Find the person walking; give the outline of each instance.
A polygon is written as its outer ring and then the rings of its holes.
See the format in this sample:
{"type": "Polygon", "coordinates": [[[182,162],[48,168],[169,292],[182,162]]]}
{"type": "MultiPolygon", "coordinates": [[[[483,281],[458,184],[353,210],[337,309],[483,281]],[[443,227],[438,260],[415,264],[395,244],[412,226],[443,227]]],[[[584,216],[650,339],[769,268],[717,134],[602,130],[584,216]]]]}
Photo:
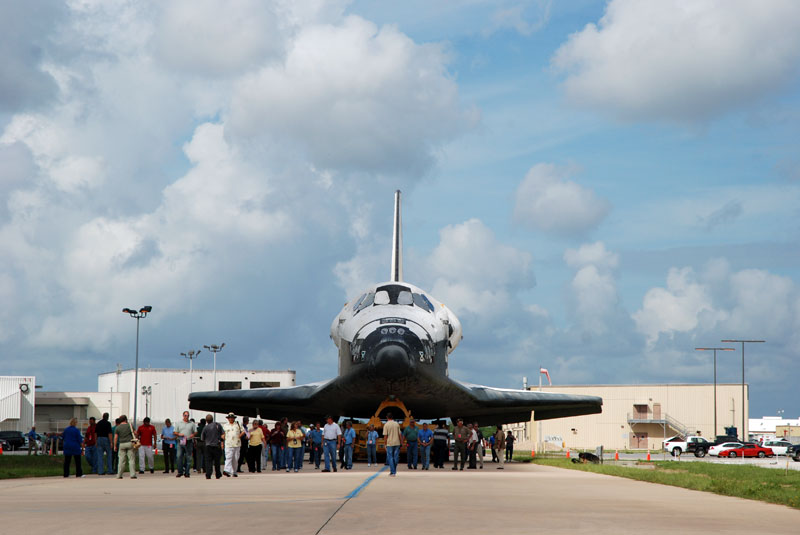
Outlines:
{"type": "Polygon", "coordinates": [[[416,425],[414,418],[411,418],[409,422],[409,426],[403,430],[403,438],[407,446],[407,463],[408,469],[417,469],[418,463],[418,441],[419,429],[416,425]]]}
{"type": "Polygon", "coordinates": [[[212,415],[208,414],[205,419],[206,423],[201,434],[201,438],[204,444],[205,450],[205,473],[206,479],[211,479],[212,472],[216,473],[216,479],[220,479],[223,476],[220,468],[220,461],[222,449],[224,442],[224,432],[221,425],[214,421],[212,415]]]}
{"type": "MultiPolygon", "coordinates": [[[[117,473],[119,464],[119,454],[118,449],[112,448],[113,452],[113,473],[117,473]]],[[[116,428],[121,422],[120,418],[116,418],[113,426],[112,427],[112,435],[116,436],[116,428]]],[[[113,440],[112,443],[113,445],[113,440]]]]}
{"type": "Polygon", "coordinates": [[[247,455],[248,455],[247,463],[249,472],[252,473],[256,472],[261,474],[261,460],[262,450],[265,444],[265,439],[264,434],[257,421],[254,421],[251,428],[248,443],[247,455]]]}
{"type": "Polygon", "coordinates": [[[496,469],[504,469],[504,458],[503,451],[505,447],[505,436],[502,429],[502,425],[498,424],[494,436],[494,441],[495,447],[498,453],[497,457],[499,465],[496,469]]]}
{"type": "Polygon", "coordinates": [[[125,415],[121,415],[118,419],[118,423],[115,428],[114,439],[114,450],[118,455],[118,466],[117,479],[122,479],[127,462],[130,473],[130,479],[137,479],[133,441],[135,435],[135,431],[125,415]]]}
{"type": "Polygon", "coordinates": [[[153,474],[155,465],[154,460],[154,448],[157,444],[156,439],[157,431],[155,427],[150,424],[150,417],[145,417],[142,424],[136,431],[136,435],[140,442],[139,453],[139,474],[143,474],[146,467],[146,461],[149,466],[150,473],[153,474]]]}
{"type": "Polygon", "coordinates": [[[262,432],[264,436],[264,439],[262,451],[262,466],[265,471],[267,469],[268,457],[270,448],[269,443],[270,432],[268,428],[264,423],[263,420],[258,420],[257,423],[262,432]]]}
{"type": "Polygon", "coordinates": [[[109,413],[104,413],[101,420],[97,422],[95,431],[97,436],[97,457],[96,461],[98,474],[103,475],[107,472],[113,475],[113,459],[112,446],[113,442],[112,427],[109,421],[109,413]],[[104,462],[104,454],[107,456],[104,462]]]}
{"type": "Polygon", "coordinates": [[[95,417],[89,417],[89,424],[85,433],[84,442],[85,459],[89,465],[91,474],[97,474],[97,469],[96,455],[97,450],[96,446],[97,442],[96,425],[96,421],[95,417]]]}
{"type": "Polygon", "coordinates": [[[28,455],[37,455],[37,434],[35,430],[35,426],[32,426],[29,432],[25,435],[28,440],[28,455]]]}
{"type": "Polygon", "coordinates": [[[378,434],[373,424],[370,424],[368,429],[367,436],[367,453],[368,467],[372,467],[372,463],[377,465],[377,457],[376,453],[378,434]]]}
{"type": "Polygon", "coordinates": [[[201,418],[200,421],[197,425],[196,434],[194,440],[194,471],[200,473],[205,473],[204,459],[205,449],[205,443],[201,440],[202,432],[206,424],[205,418],[201,418]]]}
{"type": "Polygon", "coordinates": [[[485,443],[486,444],[485,438],[478,424],[478,422],[474,422],[473,426],[473,430],[477,436],[476,449],[478,464],[480,469],[483,469],[484,467],[485,443]]]}
{"type": "Polygon", "coordinates": [[[443,469],[449,455],[449,430],[445,427],[445,423],[440,420],[436,430],[434,430],[433,446],[434,466],[436,468],[443,469]]]}
{"type": "Polygon", "coordinates": [[[184,411],[182,416],[183,420],[175,425],[174,433],[177,438],[177,478],[184,477],[189,478],[192,466],[192,455],[193,439],[198,431],[195,423],[189,419],[190,411],[184,411]]]}
{"type": "Polygon", "coordinates": [[[270,434],[269,442],[270,454],[272,458],[272,471],[276,471],[281,469],[284,447],[285,449],[286,438],[281,425],[280,422],[276,422],[270,434]]]}
{"type": "Polygon", "coordinates": [[[496,442],[494,433],[489,438],[488,443],[489,441],[492,457],[492,462],[495,463],[497,462],[497,451],[495,446],[496,442]]]}
{"type": "Polygon", "coordinates": [[[311,429],[306,437],[309,444],[309,449],[310,453],[309,458],[309,464],[314,464],[315,469],[319,469],[322,458],[322,432],[321,425],[318,421],[316,424],[312,424],[311,429]]]}
{"type": "Polygon", "coordinates": [[[428,424],[424,423],[418,435],[419,451],[422,463],[422,470],[429,470],[431,448],[433,440],[433,433],[429,428],[428,424]]]}
{"type": "Polygon", "coordinates": [[[244,431],[241,426],[236,420],[236,416],[232,413],[228,413],[226,417],[227,423],[223,425],[225,456],[225,467],[223,473],[226,477],[237,477],[238,459],[241,449],[242,438],[246,436],[244,431]]]}
{"type": "Polygon", "coordinates": [[[292,422],[286,438],[286,444],[289,452],[288,459],[289,459],[286,470],[289,473],[292,469],[297,473],[301,467],[303,450],[302,449],[303,441],[305,437],[302,430],[299,422],[292,422]]]}
{"type": "Polygon", "coordinates": [[[394,420],[391,411],[387,415],[387,421],[383,429],[383,434],[385,439],[387,456],[387,462],[390,468],[390,476],[395,478],[396,474],[400,447],[402,440],[402,435],[399,424],[394,420]]]}
{"type": "Polygon", "coordinates": [[[477,445],[478,439],[477,434],[474,427],[472,423],[468,423],[467,426],[470,434],[469,439],[467,443],[468,465],[468,469],[477,469],[476,461],[477,445]]]}
{"type": "Polygon", "coordinates": [[[83,438],[77,427],[77,418],[72,418],[69,423],[62,433],[63,441],[64,464],[63,471],[63,477],[69,477],[70,469],[70,462],[74,457],[76,468],[76,477],[83,478],[82,461],[83,438]]]}
{"type": "Polygon", "coordinates": [[[337,471],[336,462],[336,454],[342,434],[341,429],[338,424],[334,422],[332,416],[326,416],[326,423],[323,429],[324,458],[325,462],[325,467],[323,472],[330,472],[332,463],[334,473],[337,471]]]}
{"type": "Polygon", "coordinates": [[[459,418],[457,421],[457,426],[453,429],[454,449],[453,456],[454,462],[452,470],[463,470],[466,460],[467,443],[471,436],[471,432],[468,428],[464,426],[463,419],[459,418]],[[458,463],[459,455],[461,459],[460,469],[458,463]]]}
{"type": "Polygon", "coordinates": [[[505,440],[505,458],[506,462],[511,462],[513,457],[513,447],[515,440],[516,440],[511,431],[508,431],[505,440]]]}
{"type": "Polygon", "coordinates": [[[242,471],[242,466],[247,460],[247,451],[249,446],[250,430],[249,417],[244,415],[242,422],[242,428],[245,434],[245,436],[241,442],[239,458],[237,464],[236,472],[241,473],[242,471]]]}
{"type": "Polygon", "coordinates": [[[343,434],[344,445],[345,467],[346,470],[351,470],[353,465],[353,453],[356,437],[356,433],[352,426],[352,421],[348,420],[345,424],[345,430],[343,434]]]}
{"type": "Polygon", "coordinates": [[[175,471],[176,459],[176,438],[174,432],[174,428],[169,418],[167,418],[161,432],[163,454],[164,456],[165,469],[164,473],[167,474],[175,471]]]}

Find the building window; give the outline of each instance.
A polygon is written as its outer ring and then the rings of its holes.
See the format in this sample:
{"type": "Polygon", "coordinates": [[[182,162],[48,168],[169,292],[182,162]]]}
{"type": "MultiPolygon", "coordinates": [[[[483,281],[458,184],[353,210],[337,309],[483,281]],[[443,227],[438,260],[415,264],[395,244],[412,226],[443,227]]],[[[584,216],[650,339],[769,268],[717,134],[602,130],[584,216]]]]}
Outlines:
{"type": "Polygon", "coordinates": [[[279,387],[280,383],[277,381],[250,381],[250,389],[259,388],[266,388],[279,387]]]}
{"type": "Polygon", "coordinates": [[[218,391],[235,390],[242,390],[242,385],[241,381],[220,381],[218,384],[218,391]]]}

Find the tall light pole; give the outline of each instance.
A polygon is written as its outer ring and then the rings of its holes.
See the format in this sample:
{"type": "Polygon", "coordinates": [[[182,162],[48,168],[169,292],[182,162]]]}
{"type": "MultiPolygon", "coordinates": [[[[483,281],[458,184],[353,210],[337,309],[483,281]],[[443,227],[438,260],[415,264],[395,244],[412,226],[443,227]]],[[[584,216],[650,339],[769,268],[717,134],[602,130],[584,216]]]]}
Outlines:
{"type": "Polygon", "coordinates": [[[716,354],[717,351],[734,351],[734,348],[729,348],[717,347],[709,348],[695,348],[696,350],[701,351],[714,351],[714,375],[714,425],[713,438],[715,441],[718,432],[717,421],[717,380],[716,365],[717,361],[716,354]]]}
{"type": "Polygon", "coordinates": [[[138,364],[139,352],[139,320],[146,317],[152,310],[152,306],[145,306],[137,311],[130,308],[124,308],[122,312],[130,315],[131,317],[136,319],[136,343],[135,366],[135,383],[133,392],[134,394],[134,406],[133,423],[134,427],[138,427],[137,418],[138,384],[138,374],[139,368],[138,364]]]}
{"type": "Polygon", "coordinates": [[[180,353],[182,357],[189,359],[190,367],[190,393],[194,392],[193,391],[193,360],[198,357],[202,350],[191,350],[186,353],[180,353]]]}
{"type": "Polygon", "coordinates": [[[213,358],[213,376],[214,386],[213,390],[216,391],[218,390],[216,374],[216,357],[217,353],[222,351],[225,346],[224,342],[219,345],[204,345],[203,347],[209,351],[213,353],[214,357],[213,358]]]}
{"type": "Polygon", "coordinates": [[[764,340],[742,340],[726,339],[720,341],[724,343],[741,343],[742,347],[742,435],[743,441],[747,441],[745,422],[745,359],[744,343],[764,343],[764,340]]]}
{"type": "MultiPolygon", "coordinates": [[[[222,351],[225,346],[224,342],[219,345],[204,345],[203,347],[209,351],[213,353],[213,390],[216,391],[218,390],[218,386],[216,372],[216,357],[217,353],[222,351]]],[[[214,419],[216,422],[216,412],[214,412],[214,419]]]]}
{"type": "Polygon", "coordinates": [[[150,399],[151,394],[152,396],[152,386],[142,386],[141,390],[142,394],[145,398],[146,410],[146,417],[149,417],[150,399]]]}

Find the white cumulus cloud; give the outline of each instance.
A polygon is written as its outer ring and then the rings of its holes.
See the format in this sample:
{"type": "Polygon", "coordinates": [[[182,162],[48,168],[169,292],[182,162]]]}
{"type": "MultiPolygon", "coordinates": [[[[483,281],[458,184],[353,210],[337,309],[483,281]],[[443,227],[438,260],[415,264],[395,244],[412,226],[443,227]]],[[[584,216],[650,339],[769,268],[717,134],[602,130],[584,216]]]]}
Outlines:
{"type": "Polygon", "coordinates": [[[348,16],[339,24],[316,24],[301,28],[289,45],[285,62],[268,66],[238,81],[231,105],[231,125],[237,135],[267,138],[266,144],[299,144],[316,167],[376,172],[418,173],[428,168],[433,160],[433,150],[474,121],[473,112],[463,110],[459,102],[457,86],[445,69],[448,59],[442,46],[437,44],[418,44],[392,26],[379,27],[357,16],[348,16]]]}
{"type": "Polygon", "coordinates": [[[657,119],[691,122],[708,119],[750,103],[769,93],[777,91],[796,75],[800,66],[800,3],[793,0],[770,0],[759,2],[744,0],[712,0],[643,2],[636,0],[612,0],[598,24],[591,23],[569,37],[552,58],[553,68],[565,74],[564,91],[571,102],[628,120],[657,119]]]}
{"type": "Polygon", "coordinates": [[[538,230],[560,234],[581,234],[595,227],[603,220],[610,210],[610,202],[596,195],[593,191],[567,179],[569,170],[550,164],[539,163],[533,166],[528,172],[516,191],[514,211],[514,220],[518,223],[538,230]]]}

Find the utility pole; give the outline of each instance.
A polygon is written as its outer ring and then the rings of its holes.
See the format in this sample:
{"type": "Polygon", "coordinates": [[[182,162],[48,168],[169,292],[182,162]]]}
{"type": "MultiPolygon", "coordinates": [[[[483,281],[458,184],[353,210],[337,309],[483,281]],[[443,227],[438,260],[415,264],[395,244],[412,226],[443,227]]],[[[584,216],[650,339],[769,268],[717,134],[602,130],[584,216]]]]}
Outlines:
{"type": "Polygon", "coordinates": [[[130,308],[124,308],[122,312],[130,315],[131,317],[136,319],[136,341],[135,364],[135,382],[133,391],[134,399],[133,428],[137,427],[137,413],[138,391],[138,374],[139,368],[138,364],[139,356],[139,325],[140,319],[145,318],[152,310],[152,306],[145,306],[137,311],[130,308]]]}
{"type": "Polygon", "coordinates": [[[715,348],[694,348],[698,351],[713,351],[714,353],[713,375],[714,381],[714,388],[713,392],[714,400],[714,419],[713,417],[714,424],[713,439],[715,440],[718,433],[717,420],[717,358],[716,351],[734,351],[734,348],[713,347],[715,348]]]}
{"type": "MultiPolygon", "coordinates": [[[[213,380],[214,384],[213,391],[217,392],[218,386],[216,372],[216,357],[217,353],[222,351],[225,346],[224,342],[219,345],[204,345],[203,347],[209,351],[213,352],[213,380]]],[[[216,411],[214,414],[214,419],[216,422],[216,411]]]]}
{"type": "MultiPolygon", "coordinates": [[[[202,350],[191,350],[186,353],[181,353],[181,356],[188,359],[190,364],[190,393],[194,392],[193,391],[193,360],[198,357],[202,350]]],[[[191,408],[190,413],[191,415],[191,408]]]]}
{"type": "Polygon", "coordinates": [[[746,414],[745,405],[746,401],[745,396],[745,358],[744,343],[764,343],[764,340],[741,340],[727,339],[725,340],[720,340],[724,343],[741,343],[742,349],[742,435],[743,441],[747,441],[748,437],[745,425],[745,418],[746,414]]]}

